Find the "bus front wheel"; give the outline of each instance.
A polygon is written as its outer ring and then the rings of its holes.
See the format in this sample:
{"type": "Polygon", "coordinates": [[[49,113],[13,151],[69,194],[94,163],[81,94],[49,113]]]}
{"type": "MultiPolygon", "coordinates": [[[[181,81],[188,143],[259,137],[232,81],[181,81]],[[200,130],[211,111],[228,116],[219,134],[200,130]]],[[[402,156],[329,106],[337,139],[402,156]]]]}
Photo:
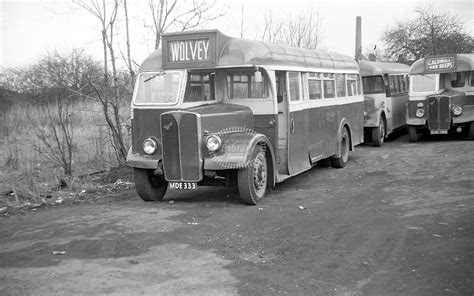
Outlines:
{"type": "Polygon", "coordinates": [[[379,125],[378,127],[372,128],[372,138],[373,144],[377,147],[379,147],[383,145],[386,136],[385,127],[385,120],[382,116],[381,118],[380,116],[379,125]]]}
{"type": "Polygon", "coordinates": [[[134,168],[134,174],[135,186],[138,193],[141,198],[145,201],[161,201],[165,194],[168,186],[168,182],[160,179],[154,174],[153,170],[137,168],[134,168]]]}
{"type": "Polygon", "coordinates": [[[346,165],[348,161],[349,156],[350,144],[349,132],[348,132],[347,128],[343,128],[341,139],[339,145],[340,153],[339,157],[333,158],[331,158],[331,162],[333,167],[338,168],[344,168],[346,165]]]}
{"type": "Polygon", "coordinates": [[[415,126],[410,126],[409,124],[408,129],[408,133],[410,143],[411,142],[417,142],[418,140],[417,127],[415,126]]]}
{"type": "Polygon", "coordinates": [[[251,156],[250,161],[246,167],[238,170],[238,188],[241,201],[248,205],[255,205],[262,201],[266,191],[268,180],[268,169],[265,154],[265,152],[261,146],[256,146],[251,156]]]}

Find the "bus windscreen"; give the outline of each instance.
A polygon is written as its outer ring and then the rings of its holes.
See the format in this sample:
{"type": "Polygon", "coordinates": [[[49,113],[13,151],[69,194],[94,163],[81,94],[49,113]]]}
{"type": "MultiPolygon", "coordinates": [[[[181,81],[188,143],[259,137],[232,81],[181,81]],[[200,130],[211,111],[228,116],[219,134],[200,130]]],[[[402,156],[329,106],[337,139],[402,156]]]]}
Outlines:
{"type": "Polygon", "coordinates": [[[367,94],[372,94],[385,93],[384,87],[384,83],[382,77],[383,76],[365,76],[367,77],[363,77],[363,81],[364,93],[367,94]]]}
{"type": "Polygon", "coordinates": [[[159,72],[157,73],[144,73],[139,76],[138,89],[134,101],[137,104],[173,104],[177,102],[178,98],[178,90],[181,77],[181,73],[177,72],[159,72]]]}
{"type": "Polygon", "coordinates": [[[415,75],[411,76],[411,91],[415,93],[418,92],[435,92],[436,90],[436,74],[430,74],[428,75],[415,75]]]}

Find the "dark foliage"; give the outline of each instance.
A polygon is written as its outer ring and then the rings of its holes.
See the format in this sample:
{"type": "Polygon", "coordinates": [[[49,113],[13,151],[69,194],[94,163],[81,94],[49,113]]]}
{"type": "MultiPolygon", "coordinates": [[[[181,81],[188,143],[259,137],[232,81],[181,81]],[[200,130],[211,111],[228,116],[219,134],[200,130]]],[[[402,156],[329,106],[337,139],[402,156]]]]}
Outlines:
{"type": "Polygon", "coordinates": [[[387,57],[393,61],[404,62],[417,60],[425,56],[429,55],[453,53],[468,53],[474,51],[474,40],[466,31],[463,24],[458,17],[448,12],[438,12],[433,7],[417,8],[415,17],[405,22],[400,22],[394,27],[385,31],[382,39],[385,43],[387,57]]]}

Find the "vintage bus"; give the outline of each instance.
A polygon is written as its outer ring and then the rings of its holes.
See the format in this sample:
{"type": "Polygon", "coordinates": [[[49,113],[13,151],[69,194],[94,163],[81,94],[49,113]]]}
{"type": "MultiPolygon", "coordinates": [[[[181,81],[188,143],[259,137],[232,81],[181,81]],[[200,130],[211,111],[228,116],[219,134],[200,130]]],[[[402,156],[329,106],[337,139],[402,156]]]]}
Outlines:
{"type": "Polygon", "coordinates": [[[458,133],[465,132],[469,139],[474,139],[474,53],[467,54],[452,54],[426,57],[415,62],[410,68],[410,88],[407,121],[410,142],[418,141],[418,131],[424,131],[433,134],[448,134],[449,131],[458,133]]]}
{"type": "Polygon", "coordinates": [[[408,101],[408,74],[410,67],[404,64],[396,63],[378,62],[363,60],[359,62],[360,72],[362,77],[364,92],[364,131],[366,142],[368,138],[376,146],[381,146],[389,134],[398,129],[405,127],[406,113],[406,104],[408,101]]]}
{"type": "Polygon", "coordinates": [[[350,56],[334,53],[324,53],[249,40],[231,38],[215,30],[167,34],[163,36],[162,50],[154,51],[141,65],[132,101],[132,145],[127,157],[127,164],[134,168],[136,190],[144,201],[161,201],[167,190],[194,190],[197,186],[218,184],[238,187],[240,198],[245,204],[254,205],[260,202],[268,189],[277,183],[311,168],[318,161],[329,158],[334,167],[342,168],[346,165],[350,150],[363,141],[363,97],[358,65],[350,56]]]}

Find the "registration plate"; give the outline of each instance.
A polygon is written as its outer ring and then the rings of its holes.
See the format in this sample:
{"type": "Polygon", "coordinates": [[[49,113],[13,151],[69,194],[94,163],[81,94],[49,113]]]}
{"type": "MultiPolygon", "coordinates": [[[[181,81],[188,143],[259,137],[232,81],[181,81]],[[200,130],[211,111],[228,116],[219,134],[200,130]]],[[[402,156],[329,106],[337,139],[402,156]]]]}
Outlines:
{"type": "Polygon", "coordinates": [[[432,130],[431,129],[430,134],[434,135],[437,134],[448,134],[448,130],[432,130]]]}
{"type": "Polygon", "coordinates": [[[197,188],[197,183],[195,182],[169,182],[169,189],[184,190],[196,190],[197,188]]]}

